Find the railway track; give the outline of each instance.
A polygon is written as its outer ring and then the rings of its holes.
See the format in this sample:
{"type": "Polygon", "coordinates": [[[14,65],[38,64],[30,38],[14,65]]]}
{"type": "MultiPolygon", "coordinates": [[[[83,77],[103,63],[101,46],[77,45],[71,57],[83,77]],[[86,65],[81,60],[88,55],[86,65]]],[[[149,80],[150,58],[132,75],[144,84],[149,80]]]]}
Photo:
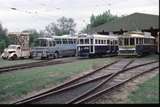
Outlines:
{"type": "MultiPolygon", "coordinates": [[[[143,74],[142,72],[137,74],[134,73],[136,72],[130,72],[135,70],[142,67],[144,69],[143,67],[149,66],[152,64],[157,64],[158,61],[154,61],[136,65],[129,67],[135,61],[133,60],[129,61],[116,61],[108,65],[106,65],[91,72],[85,75],[70,81],[60,85],[59,86],[40,94],[30,97],[26,99],[21,100],[14,103],[15,104],[35,103],[45,104],[45,103],[50,104],[61,104],[63,103],[68,104],[72,103],[74,104],[83,103],[88,100],[93,98],[105,92],[107,91],[105,90],[109,90],[109,91],[115,87],[117,87],[131,80],[131,79],[143,74]],[[120,70],[114,69],[117,71],[111,72],[105,72],[104,68],[105,69],[116,68],[116,63],[118,68],[119,67],[122,69],[120,70]],[[130,73],[135,74],[135,76],[127,76],[128,78],[129,79],[123,78],[122,78],[124,74],[122,76],[122,73],[127,73],[127,75],[131,75],[130,74],[130,73]],[[117,74],[121,76],[121,80],[117,78],[117,74]],[[120,64],[118,67],[118,63],[120,64]]],[[[145,73],[158,68],[160,66],[156,66],[147,71],[144,71],[145,73]]]]}
{"type": "Polygon", "coordinates": [[[1,67],[0,68],[0,73],[8,72],[21,69],[25,69],[29,68],[38,67],[51,65],[62,64],[66,63],[70,63],[77,60],[78,59],[70,59],[72,60],[68,59],[58,59],[54,60],[47,60],[35,62],[33,62],[25,64],[20,64],[11,66],[1,67]]]}
{"type": "Polygon", "coordinates": [[[75,104],[84,103],[88,101],[105,93],[107,93],[113,91],[113,89],[117,88],[122,85],[134,79],[139,76],[143,75],[145,73],[150,72],[154,70],[159,68],[159,67],[158,63],[155,63],[151,65],[149,64],[150,65],[141,66],[137,65],[139,66],[134,66],[129,68],[118,71],[117,72],[112,74],[112,75],[108,77],[103,81],[99,84],[98,84],[93,88],[73,99],[67,102],[66,104],[71,104],[69,103],[75,104]],[[146,67],[148,68],[145,68],[146,67]]]}

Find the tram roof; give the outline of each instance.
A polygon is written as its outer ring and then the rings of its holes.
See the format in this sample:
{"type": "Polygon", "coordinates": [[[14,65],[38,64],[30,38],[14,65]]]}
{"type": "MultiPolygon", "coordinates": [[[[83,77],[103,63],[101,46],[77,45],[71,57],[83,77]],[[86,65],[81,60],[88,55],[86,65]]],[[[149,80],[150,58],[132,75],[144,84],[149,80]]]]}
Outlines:
{"type": "Polygon", "coordinates": [[[151,36],[151,33],[147,32],[128,32],[124,34],[119,37],[130,37],[143,38],[150,38],[155,39],[155,37],[151,36]]]}
{"type": "Polygon", "coordinates": [[[115,35],[107,35],[93,34],[81,34],[77,37],[88,38],[92,37],[97,38],[111,38],[115,39],[119,36],[115,35]]]}

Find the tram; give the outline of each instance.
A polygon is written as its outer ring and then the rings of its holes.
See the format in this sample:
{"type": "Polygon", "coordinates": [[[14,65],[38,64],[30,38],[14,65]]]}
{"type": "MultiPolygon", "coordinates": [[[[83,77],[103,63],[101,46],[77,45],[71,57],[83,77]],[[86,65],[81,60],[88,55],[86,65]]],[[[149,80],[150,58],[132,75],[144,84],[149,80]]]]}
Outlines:
{"type": "Polygon", "coordinates": [[[117,55],[118,53],[118,37],[114,35],[107,35],[91,34],[79,34],[78,37],[77,50],[78,56],[83,57],[90,57],[97,56],[110,55],[112,54],[117,55]]]}
{"type": "Polygon", "coordinates": [[[118,56],[119,55],[131,55],[140,56],[149,54],[154,53],[155,53],[155,37],[151,36],[152,35],[148,32],[132,31],[133,32],[128,32],[123,34],[123,35],[118,36],[119,46],[118,56]]]}

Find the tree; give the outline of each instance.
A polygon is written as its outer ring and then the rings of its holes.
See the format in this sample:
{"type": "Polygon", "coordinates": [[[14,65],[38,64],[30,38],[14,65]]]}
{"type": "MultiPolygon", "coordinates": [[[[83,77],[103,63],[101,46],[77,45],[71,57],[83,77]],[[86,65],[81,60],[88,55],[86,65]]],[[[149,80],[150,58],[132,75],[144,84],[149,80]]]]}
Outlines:
{"type": "Polygon", "coordinates": [[[29,33],[30,38],[29,45],[32,47],[35,40],[36,39],[39,37],[40,33],[39,33],[34,29],[28,29],[21,32],[28,33],[29,33]]]}
{"type": "Polygon", "coordinates": [[[110,12],[110,10],[107,10],[107,11],[101,14],[96,16],[92,14],[90,18],[90,24],[87,25],[86,28],[83,29],[82,32],[86,32],[90,29],[98,26],[111,21],[116,20],[119,18],[117,15],[112,15],[110,12]]]}
{"type": "MultiPolygon", "coordinates": [[[[60,35],[60,31],[57,25],[53,22],[52,23],[45,27],[45,31],[50,35],[60,35]]],[[[45,33],[45,32],[44,31],[44,33],[45,33]]]]}
{"type": "Polygon", "coordinates": [[[109,10],[105,12],[104,13],[97,16],[92,15],[91,18],[91,27],[96,27],[105,23],[118,19],[118,16],[114,15],[113,16],[110,12],[110,10],[109,10]]]}
{"type": "Polygon", "coordinates": [[[3,52],[4,48],[6,48],[8,46],[9,42],[9,40],[7,36],[7,29],[4,29],[1,23],[0,24],[0,53],[3,52]]]}
{"type": "Polygon", "coordinates": [[[63,35],[68,34],[72,31],[73,33],[75,30],[76,24],[72,18],[71,18],[62,17],[58,19],[56,23],[52,22],[52,23],[45,27],[45,31],[50,35],[56,35],[60,36],[63,35]]]}

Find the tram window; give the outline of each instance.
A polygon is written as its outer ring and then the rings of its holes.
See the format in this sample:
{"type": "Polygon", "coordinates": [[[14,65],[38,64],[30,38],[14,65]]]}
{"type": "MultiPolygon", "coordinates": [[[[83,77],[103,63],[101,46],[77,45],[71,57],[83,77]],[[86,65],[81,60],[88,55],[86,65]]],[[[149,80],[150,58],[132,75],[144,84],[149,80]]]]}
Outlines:
{"type": "Polygon", "coordinates": [[[152,39],[151,38],[150,44],[154,44],[154,40],[152,39]]]}
{"type": "Polygon", "coordinates": [[[123,46],[122,45],[122,38],[120,38],[119,41],[119,45],[123,46]]]}
{"type": "Polygon", "coordinates": [[[95,44],[97,44],[97,40],[95,40],[95,44]]]}
{"type": "Polygon", "coordinates": [[[106,44],[106,40],[104,40],[104,44],[106,44]]]}
{"type": "Polygon", "coordinates": [[[101,40],[98,40],[98,44],[102,43],[101,42],[101,40]]]}
{"type": "Polygon", "coordinates": [[[103,41],[104,40],[101,40],[101,44],[104,44],[103,41]]]}
{"type": "Polygon", "coordinates": [[[136,38],[136,44],[139,44],[139,38],[136,38]]]}
{"type": "Polygon", "coordinates": [[[89,44],[89,39],[85,39],[85,44],[89,44]]]}
{"type": "Polygon", "coordinates": [[[113,44],[113,41],[110,41],[111,45],[113,44]]]}
{"type": "Polygon", "coordinates": [[[110,40],[107,40],[107,44],[110,44],[110,40]]]}
{"type": "Polygon", "coordinates": [[[80,39],[80,44],[84,44],[83,41],[83,39],[80,39]]]}
{"type": "Polygon", "coordinates": [[[128,38],[124,38],[124,45],[129,45],[129,39],[128,38]]]}
{"type": "Polygon", "coordinates": [[[130,38],[130,45],[135,45],[135,43],[134,38],[130,38]]]}
{"type": "Polygon", "coordinates": [[[119,44],[118,43],[116,39],[115,41],[115,45],[119,44]]]}
{"type": "Polygon", "coordinates": [[[76,39],[73,39],[73,43],[76,44],[76,39]]]}
{"type": "Polygon", "coordinates": [[[98,44],[98,40],[95,40],[95,44],[98,44]]]}
{"type": "Polygon", "coordinates": [[[143,38],[139,38],[139,44],[143,44],[143,38]]]}
{"type": "Polygon", "coordinates": [[[93,44],[93,39],[91,39],[91,44],[93,44]]]}
{"type": "Polygon", "coordinates": [[[147,40],[148,39],[144,38],[144,44],[147,44],[147,40]]]}
{"type": "Polygon", "coordinates": [[[77,44],[80,44],[79,40],[77,40],[77,44]]]}
{"type": "Polygon", "coordinates": [[[146,38],[144,38],[144,44],[150,44],[150,39],[146,38]]]}

